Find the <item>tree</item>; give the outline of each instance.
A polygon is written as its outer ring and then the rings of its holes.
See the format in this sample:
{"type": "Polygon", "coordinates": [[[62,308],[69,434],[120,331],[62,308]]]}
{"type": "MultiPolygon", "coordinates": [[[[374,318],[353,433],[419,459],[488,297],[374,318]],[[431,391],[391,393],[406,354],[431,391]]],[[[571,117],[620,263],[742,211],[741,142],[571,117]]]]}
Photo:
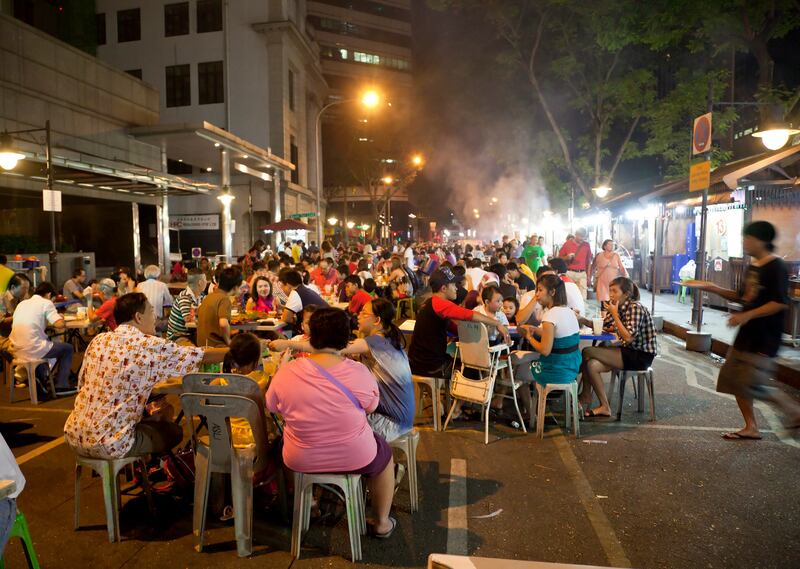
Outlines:
{"type": "Polygon", "coordinates": [[[641,64],[649,55],[637,41],[634,4],[628,1],[600,0],[588,2],[549,0],[489,0],[438,0],[433,4],[442,7],[483,12],[508,47],[500,60],[515,66],[525,74],[532,95],[542,112],[560,153],[557,163],[587,199],[592,197],[592,187],[611,184],[622,161],[641,152],[633,136],[655,99],[655,78],[651,70],[641,64]]]}

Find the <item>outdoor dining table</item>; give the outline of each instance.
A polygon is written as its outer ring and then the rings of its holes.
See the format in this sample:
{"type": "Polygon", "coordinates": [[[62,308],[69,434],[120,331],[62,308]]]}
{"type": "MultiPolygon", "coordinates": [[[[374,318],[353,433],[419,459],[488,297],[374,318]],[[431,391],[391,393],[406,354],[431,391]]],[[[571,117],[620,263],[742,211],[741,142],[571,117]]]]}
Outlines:
{"type": "MultiPolygon", "coordinates": [[[[615,335],[608,333],[603,333],[598,335],[591,333],[580,333],[580,340],[592,341],[593,343],[605,341],[612,341],[616,339],[615,335]]],[[[413,333],[416,321],[411,319],[408,319],[401,323],[399,327],[402,333],[407,334],[413,333]]],[[[517,326],[509,326],[508,329],[511,337],[516,338],[520,336],[517,326]]]]}
{"type": "MultiPolygon", "coordinates": [[[[255,331],[262,332],[277,331],[281,330],[287,326],[287,323],[279,320],[274,320],[274,324],[261,324],[257,321],[234,324],[231,324],[232,329],[243,331],[255,331]]],[[[195,322],[186,323],[187,328],[192,329],[197,329],[197,323],[195,322]]]]}

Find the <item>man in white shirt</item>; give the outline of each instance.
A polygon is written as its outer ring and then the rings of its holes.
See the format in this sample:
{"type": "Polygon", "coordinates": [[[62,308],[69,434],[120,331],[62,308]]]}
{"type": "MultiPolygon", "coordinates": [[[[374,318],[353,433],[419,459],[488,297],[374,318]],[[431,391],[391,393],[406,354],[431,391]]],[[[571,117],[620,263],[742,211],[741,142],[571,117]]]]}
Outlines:
{"type": "Polygon", "coordinates": [[[467,283],[467,290],[477,290],[484,278],[488,273],[482,267],[482,262],[476,258],[471,261],[470,268],[466,269],[467,283]]]}
{"type": "Polygon", "coordinates": [[[146,280],[138,285],[136,291],[144,294],[153,307],[158,320],[157,329],[161,328],[160,324],[166,324],[164,317],[164,307],[171,307],[172,303],[172,297],[167,285],[159,280],[160,274],[160,270],[158,266],[150,265],[144,269],[144,275],[146,280]]]}
{"type": "MultiPolygon", "coordinates": [[[[499,321],[502,325],[507,327],[509,323],[505,314],[502,310],[502,303],[503,297],[498,287],[492,286],[486,286],[481,293],[481,297],[483,304],[476,307],[473,311],[480,314],[494,318],[499,321]]],[[[498,339],[499,334],[496,327],[487,326],[489,345],[499,344],[498,339]]]]}
{"type": "Polygon", "coordinates": [[[0,481],[11,481],[15,487],[6,498],[0,498],[0,559],[3,558],[4,550],[16,517],[16,499],[25,487],[26,481],[19,467],[13,454],[2,435],[0,433],[0,481]]]}
{"type": "MultiPolygon", "coordinates": [[[[22,360],[55,360],[59,369],[55,381],[56,394],[67,395],[76,392],[70,387],[69,378],[73,356],[73,348],[71,344],[51,341],[45,331],[48,324],[61,333],[66,327],[64,320],[57,311],[51,299],[57,292],[50,282],[42,282],[36,288],[31,298],[20,302],[14,313],[10,340],[11,350],[15,358],[22,360]]],[[[43,364],[37,367],[36,374],[40,380],[45,380],[47,372],[47,365],[43,364]]],[[[27,379],[33,382],[33,377],[27,379]]]]}
{"type": "MultiPolygon", "coordinates": [[[[567,306],[581,315],[585,312],[585,305],[584,296],[581,292],[579,287],[567,274],[567,266],[565,260],[558,258],[552,258],[550,262],[551,271],[558,275],[564,283],[567,297],[567,306]]],[[[537,272],[537,280],[538,278],[538,270],[537,272]]]]}
{"type": "Polygon", "coordinates": [[[416,271],[417,267],[416,262],[414,256],[414,247],[412,243],[408,243],[405,248],[403,254],[406,266],[412,271],[416,271]]]}
{"type": "MultiPolygon", "coordinates": [[[[524,324],[529,322],[539,324],[542,317],[542,309],[536,300],[536,291],[532,290],[524,294],[520,299],[520,308],[517,313],[517,320],[518,324],[524,324]]],[[[564,281],[567,298],[567,306],[580,315],[585,312],[585,304],[579,289],[575,283],[564,281]]],[[[543,265],[537,270],[537,281],[543,276],[549,274],[558,274],[551,266],[543,265]]]]}

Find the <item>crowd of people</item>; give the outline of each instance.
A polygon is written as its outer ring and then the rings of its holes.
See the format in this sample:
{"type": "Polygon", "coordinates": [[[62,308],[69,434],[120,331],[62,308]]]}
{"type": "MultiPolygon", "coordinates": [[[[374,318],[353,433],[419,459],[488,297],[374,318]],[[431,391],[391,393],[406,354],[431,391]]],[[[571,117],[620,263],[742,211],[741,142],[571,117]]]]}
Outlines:
{"type": "MultiPolygon", "coordinates": [[[[397,521],[390,516],[394,489],[401,475],[388,444],[411,431],[416,408],[412,374],[448,379],[452,373],[458,320],[485,324],[490,344],[509,344],[515,377],[528,384],[520,396],[529,403],[533,384],[571,383],[581,374],[580,409],[585,420],[612,416],[601,374],[616,369],[647,370],[659,350],[652,318],[610,240],[594,256],[581,228],[549,257],[542,238],[534,235],[522,241],[505,237],[493,243],[397,243],[389,250],[371,244],[339,245],[292,242],[275,252],[259,241],[234,264],[212,264],[207,260],[173,267],[170,280],[186,283],[174,299],[157,266],[146,267],[141,276],[122,266],[111,277],[87,284],[85,270],[79,270],[62,286],[63,299],[86,304],[87,319],[107,329],[91,337],[74,385],[72,344],[53,339],[63,332],[65,319],[53,303],[58,293],[52,283],[42,282],[32,290],[25,274],[11,274],[0,296],[4,317],[0,327],[0,350],[19,360],[44,360],[36,374],[54,373],[57,395],[79,391],[64,430],[67,443],[81,454],[105,459],[166,453],[180,442],[183,432],[170,415],[147,407],[155,385],[213,364],[249,377],[259,384],[267,410],[279,416],[283,427],[283,463],[291,470],[310,473],[359,473],[367,479],[373,502],[372,534],[385,539],[393,532],[397,521]],[[579,349],[579,331],[592,323],[586,301],[589,286],[595,289],[605,331],[616,339],[609,344],[579,349]],[[259,336],[235,329],[236,313],[266,314],[282,326],[259,336]],[[412,299],[415,324],[409,342],[398,328],[400,300],[412,299]],[[269,351],[284,353],[274,375],[259,367],[261,356],[269,351]]],[[[794,427],[800,425],[798,405],[764,388],[769,356],[774,347],[766,321],[780,313],[785,292],[763,293],[782,262],[770,250],[775,231],[750,227],[745,232],[745,248],[753,257],[762,292],[747,292],[745,316],[732,316],[736,323],[749,323],[740,331],[732,358],[722,371],[719,390],[736,394],[747,426],[730,438],[758,438],[752,411],[753,397],[767,399],[782,407],[794,427]],[[758,333],[760,340],[739,338],[758,333]],[[752,355],[766,351],[767,360],[752,355]]],[[[502,397],[492,401],[493,414],[503,417],[502,397]]],[[[470,407],[459,408],[452,419],[470,418],[470,407]]],[[[236,436],[250,441],[245,424],[236,436]]]]}

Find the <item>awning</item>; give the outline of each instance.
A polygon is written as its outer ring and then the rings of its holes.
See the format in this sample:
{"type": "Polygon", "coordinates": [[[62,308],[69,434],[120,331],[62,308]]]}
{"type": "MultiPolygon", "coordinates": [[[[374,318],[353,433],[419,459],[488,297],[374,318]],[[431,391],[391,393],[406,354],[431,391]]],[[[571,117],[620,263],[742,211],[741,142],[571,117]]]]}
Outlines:
{"type": "Polygon", "coordinates": [[[210,168],[215,172],[219,171],[220,151],[223,147],[230,152],[231,168],[258,177],[264,172],[257,169],[279,169],[287,172],[296,169],[292,163],[272,153],[270,148],[264,149],[225,130],[210,123],[204,121],[197,123],[182,123],[135,127],[128,130],[130,134],[139,140],[163,149],[169,159],[184,162],[200,168],[210,168]],[[237,168],[236,163],[241,164],[245,168],[237,168]]]}
{"type": "MultiPolygon", "coordinates": [[[[782,169],[800,160],[800,144],[791,147],[738,160],[719,166],[711,172],[710,178],[709,193],[735,190],[739,185],[740,180],[746,179],[753,174],[772,168],[782,169]]],[[[650,201],[662,198],[674,199],[680,194],[689,193],[689,177],[655,186],[654,191],[638,199],[643,202],[650,201]]],[[[798,183],[798,177],[784,176],[782,181],[786,185],[793,185],[798,183]]],[[[759,183],[766,183],[759,179],[759,183]]],[[[767,180],[768,184],[772,180],[767,180]]]]}
{"type": "MultiPolygon", "coordinates": [[[[91,193],[97,197],[110,193],[152,197],[167,195],[179,195],[205,194],[216,187],[211,184],[203,183],[130,164],[121,163],[73,153],[68,156],[61,155],[60,149],[56,146],[52,160],[53,167],[54,189],[64,190],[73,189],[79,193],[91,193]]],[[[20,151],[26,156],[12,171],[0,171],[0,184],[21,188],[32,185],[41,188],[46,183],[45,156],[43,151],[28,151],[24,149],[20,151]]]]}
{"type": "Polygon", "coordinates": [[[274,232],[285,231],[290,231],[299,230],[310,231],[313,229],[308,225],[293,219],[286,219],[281,221],[263,226],[259,229],[263,231],[270,231],[274,232]]]}

